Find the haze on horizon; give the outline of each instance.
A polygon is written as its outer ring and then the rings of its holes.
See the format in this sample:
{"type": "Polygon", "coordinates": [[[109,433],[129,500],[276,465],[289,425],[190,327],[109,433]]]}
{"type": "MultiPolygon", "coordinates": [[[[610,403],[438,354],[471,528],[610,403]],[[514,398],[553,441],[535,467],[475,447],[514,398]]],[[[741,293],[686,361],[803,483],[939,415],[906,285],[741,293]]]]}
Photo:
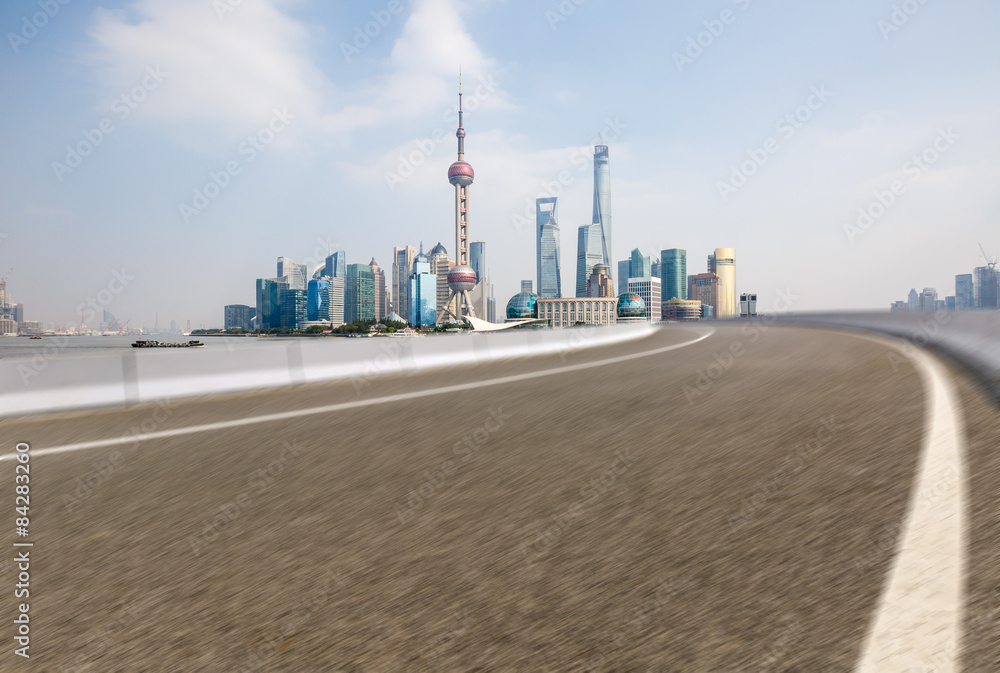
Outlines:
{"type": "Polygon", "coordinates": [[[253,302],[254,278],[273,276],[278,255],[309,263],[342,248],[352,263],[374,259],[390,273],[392,246],[442,243],[453,253],[453,193],[445,174],[455,155],[457,71],[463,68],[467,159],[475,166],[470,238],[487,242],[488,265],[501,309],[523,279],[535,279],[534,198],[559,196],[564,295],[575,277],[577,226],[591,222],[592,152],[596,140],[610,145],[615,260],[637,247],[654,258],[666,247],[687,249],[689,274],[704,271],[706,256],[718,246],[736,249],[738,291],[759,293],[759,309],[768,309],[782,293],[795,297],[791,310],[885,309],[912,288],[935,287],[941,297],[954,293],[954,276],[984,264],[978,246],[999,255],[998,198],[1000,7],[986,0],[811,3],[723,0],[687,5],[570,0],[543,5],[517,0],[388,0],[354,4],[296,0],[145,0],[118,2],[19,0],[0,7],[3,91],[0,275],[13,268],[7,288],[31,320],[76,325],[78,306],[122,274],[129,278],[107,309],[134,327],[190,320],[193,326],[221,326],[224,304],[253,302]],[[866,229],[844,229],[880,200],[884,210],[866,229]],[[193,192],[213,180],[223,184],[202,209],[193,192]],[[74,161],[67,149],[86,140],[94,150],[74,161]]]}

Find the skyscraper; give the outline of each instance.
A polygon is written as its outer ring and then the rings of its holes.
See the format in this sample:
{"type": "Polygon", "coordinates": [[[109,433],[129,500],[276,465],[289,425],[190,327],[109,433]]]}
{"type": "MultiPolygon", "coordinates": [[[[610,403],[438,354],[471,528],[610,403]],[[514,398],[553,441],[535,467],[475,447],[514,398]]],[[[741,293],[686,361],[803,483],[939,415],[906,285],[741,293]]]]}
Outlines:
{"type": "Polygon", "coordinates": [[[973,278],[972,274],[961,274],[955,276],[955,282],[956,292],[955,296],[956,300],[956,310],[969,310],[975,307],[975,302],[973,278]]]}
{"type": "Polygon", "coordinates": [[[602,230],[599,224],[579,226],[578,233],[576,292],[576,297],[586,297],[587,283],[595,265],[604,263],[602,248],[602,230]]]}
{"type": "Polygon", "coordinates": [[[333,253],[326,257],[325,262],[325,269],[323,275],[329,278],[346,278],[346,253],[342,250],[333,253]]]}
{"type": "Polygon", "coordinates": [[[282,256],[277,258],[277,277],[282,277],[286,278],[290,289],[306,290],[306,284],[309,277],[307,266],[296,263],[290,259],[282,256]]]}
{"type": "Polygon", "coordinates": [[[344,290],[345,278],[327,278],[329,283],[328,294],[329,320],[332,325],[336,326],[344,324],[344,319],[345,297],[344,290]]]}
{"type": "Polygon", "coordinates": [[[554,298],[562,296],[561,281],[560,228],[558,224],[557,197],[536,199],[536,256],[538,296],[542,298],[554,298]]]}
{"type": "Polygon", "coordinates": [[[301,329],[301,323],[307,320],[307,289],[280,289],[279,297],[280,327],[284,328],[297,329],[301,329]]]}
{"type": "Polygon", "coordinates": [[[476,286],[478,279],[474,270],[470,265],[468,242],[469,236],[469,214],[471,186],[474,180],[474,172],[472,166],[464,159],[464,142],[466,135],[463,124],[461,77],[459,75],[459,102],[457,138],[458,142],[457,160],[448,168],[448,180],[455,188],[455,201],[456,265],[447,275],[449,294],[443,310],[448,317],[460,322],[467,316],[476,316],[469,292],[476,286]]]}
{"type": "Polygon", "coordinates": [[[1000,308],[1000,272],[998,272],[992,263],[987,266],[979,267],[974,268],[974,290],[976,297],[976,307],[982,309],[993,309],[1000,308]]]}
{"type": "Polygon", "coordinates": [[[252,307],[245,305],[228,305],[224,307],[224,330],[243,329],[248,330],[252,329],[252,321],[256,311],[252,307]]]}
{"type": "Polygon", "coordinates": [[[448,275],[451,269],[455,266],[454,262],[448,255],[446,248],[440,242],[429,251],[428,257],[430,268],[430,273],[436,276],[437,290],[435,303],[437,312],[436,322],[443,323],[454,317],[445,310],[445,305],[451,295],[448,283],[448,275]]]}
{"type": "Polygon", "coordinates": [[[394,247],[393,252],[392,279],[392,309],[403,318],[408,320],[409,312],[408,295],[409,281],[414,261],[418,250],[413,246],[407,245],[400,247],[394,247]]]}
{"type": "Polygon", "coordinates": [[[388,313],[387,292],[385,274],[377,263],[373,257],[369,265],[373,275],[375,303],[375,319],[380,320],[388,313]]]}
{"type": "Polygon", "coordinates": [[[478,280],[482,280],[487,277],[486,258],[486,246],[485,242],[477,241],[470,244],[470,265],[476,274],[478,280]]]}
{"type": "MultiPolygon", "coordinates": [[[[642,255],[641,251],[637,247],[631,251],[629,270],[628,274],[630,278],[642,278],[651,276],[651,266],[650,257],[642,255]]],[[[647,307],[650,305],[647,302],[647,307]]]]}
{"type": "Polygon", "coordinates": [[[650,322],[659,322],[661,318],[661,278],[650,276],[644,277],[635,277],[629,278],[626,292],[640,296],[644,301],[646,308],[646,319],[650,322]]]}
{"type": "Polygon", "coordinates": [[[661,251],[661,280],[664,301],[674,298],[687,300],[687,287],[686,278],[687,274],[686,261],[686,250],[680,249],[669,249],[661,251]]]}
{"type": "Polygon", "coordinates": [[[533,293],[533,284],[531,280],[522,280],[520,283],[520,292],[525,293],[533,293]]]}
{"type": "Polygon", "coordinates": [[[916,288],[911,288],[910,292],[909,292],[907,301],[909,310],[914,311],[919,310],[919,296],[915,289],[916,288]]]}
{"type": "Polygon", "coordinates": [[[918,297],[920,310],[925,311],[932,311],[936,310],[937,300],[937,293],[935,288],[924,288],[918,297]]]}
{"type": "Polygon", "coordinates": [[[689,296],[690,300],[696,300],[701,302],[703,306],[712,307],[715,316],[718,313],[715,310],[719,300],[719,292],[720,280],[718,275],[714,273],[706,273],[694,275],[689,277],[689,296]]]}
{"type": "Polygon", "coordinates": [[[375,321],[375,295],[374,276],[370,267],[365,264],[348,264],[346,269],[345,290],[345,322],[350,323],[361,321],[375,321]]]}
{"type": "Polygon", "coordinates": [[[590,279],[588,281],[588,287],[587,296],[591,298],[606,298],[616,296],[615,290],[613,282],[608,273],[608,266],[601,264],[594,266],[590,279]]]}
{"type": "Polygon", "coordinates": [[[612,227],[610,174],[608,145],[596,145],[594,159],[594,196],[593,223],[600,226],[600,237],[602,257],[602,263],[610,267],[612,255],[612,227]]]}
{"type": "Polygon", "coordinates": [[[623,260],[619,260],[617,263],[617,293],[620,294],[627,293],[627,283],[629,275],[631,263],[631,258],[623,260]]]}
{"type": "Polygon", "coordinates": [[[739,306],[736,281],[735,250],[730,248],[717,248],[714,255],[715,272],[719,277],[718,303],[715,307],[715,316],[720,319],[735,318],[739,316],[739,306]]]}
{"type": "Polygon", "coordinates": [[[432,326],[436,323],[437,315],[437,279],[431,272],[431,266],[428,258],[422,251],[415,257],[409,282],[409,293],[408,304],[410,308],[410,313],[407,317],[413,327],[432,326]]]}
{"type": "Polygon", "coordinates": [[[318,279],[311,279],[307,285],[307,319],[310,321],[329,321],[330,305],[329,301],[330,297],[330,283],[329,279],[323,278],[318,279]]]}
{"type": "Polygon", "coordinates": [[[259,329],[270,329],[280,327],[280,291],[289,289],[289,284],[282,278],[274,278],[270,279],[256,279],[256,318],[259,329]]]}

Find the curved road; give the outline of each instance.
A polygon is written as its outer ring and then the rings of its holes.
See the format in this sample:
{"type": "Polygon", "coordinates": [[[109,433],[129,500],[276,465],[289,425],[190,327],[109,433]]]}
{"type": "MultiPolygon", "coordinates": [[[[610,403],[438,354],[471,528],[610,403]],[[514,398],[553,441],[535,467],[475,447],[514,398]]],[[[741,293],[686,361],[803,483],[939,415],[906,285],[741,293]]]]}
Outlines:
{"type": "MultiPolygon", "coordinates": [[[[1000,652],[1000,465],[997,408],[957,369],[911,361],[888,343],[833,331],[719,324],[713,334],[704,326],[669,326],[644,340],[564,354],[403,376],[0,423],[6,455],[17,440],[31,443],[32,659],[0,654],[0,670],[77,671],[853,671],[858,670],[993,671],[1000,652]],[[940,375],[943,395],[954,388],[953,438],[940,444],[962,458],[929,473],[925,436],[936,395],[924,389],[929,366],[940,375]],[[899,628],[944,634],[932,657],[912,652],[899,628]],[[934,609],[904,603],[915,583],[931,593],[934,609]],[[941,572],[912,575],[929,554],[941,572]]],[[[0,466],[6,493],[14,493],[14,462],[0,466]]],[[[4,559],[0,579],[14,587],[16,567],[4,559]]]]}

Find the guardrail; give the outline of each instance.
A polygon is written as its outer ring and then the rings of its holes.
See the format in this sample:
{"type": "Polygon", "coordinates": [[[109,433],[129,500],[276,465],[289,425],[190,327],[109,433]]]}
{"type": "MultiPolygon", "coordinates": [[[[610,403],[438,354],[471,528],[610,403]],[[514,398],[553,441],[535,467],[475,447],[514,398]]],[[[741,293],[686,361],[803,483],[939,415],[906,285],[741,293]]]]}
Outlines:
{"type": "Polygon", "coordinates": [[[962,364],[985,385],[1000,403],[1000,310],[952,311],[940,310],[884,313],[844,313],[784,314],[779,317],[779,322],[809,325],[833,326],[867,330],[903,338],[915,346],[924,346],[937,350],[962,364]]]}
{"type": "Polygon", "coordinates": [[[469,333],[416,337],[259,339],[230,348],[218,348],[209,338],[207,348],[163,349],[130,348],[93,355],[75,354],[71,348],[64,349],[38,367],[28,358],[0,360],[0,418],[48,412],[130,405],[213,394],[295,386],[303,384],[350,379],[360,391],[366,382],[381,376],[539,355],[563,353],[647,337],[655,328],[650,323],[607,327],[588,327],[560,330],[518,330],[485,334],[469,333]]]}

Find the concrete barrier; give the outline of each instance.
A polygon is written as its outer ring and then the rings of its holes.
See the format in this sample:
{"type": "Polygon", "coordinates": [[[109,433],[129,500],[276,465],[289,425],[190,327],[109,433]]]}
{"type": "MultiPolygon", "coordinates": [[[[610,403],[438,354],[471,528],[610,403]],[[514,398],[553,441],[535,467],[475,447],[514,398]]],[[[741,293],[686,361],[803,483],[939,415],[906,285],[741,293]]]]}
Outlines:
{"type": "Polygon", "coordinates": [[[365,382],[383,376],[444,367],[499,361],[511,358],[561,353],[644,338],[655,330],[649,324],[555,330],[520,330],[492,333],[472,333],[437,335],[415,338],[307,338],[250,340],[232,348],[207,347],[203,349],[132,349],[81,355],[66,347],[40,365],[29,358],[0,360],[0,418],[56,411],[128,405],[222,393],[283,387],[338,380],[352,380],[360,391],[365,382]]]}
{"type": "Polygon", "coordinates": [[[778,318],[779,322],[807,325],[831,326],[858,329],[901,337],[915,346],[932,348],[961,363],[987,387],[1000,403],[1000,310],[968,311],[942,311],[913,312],[784,314],[778,318]]]}

